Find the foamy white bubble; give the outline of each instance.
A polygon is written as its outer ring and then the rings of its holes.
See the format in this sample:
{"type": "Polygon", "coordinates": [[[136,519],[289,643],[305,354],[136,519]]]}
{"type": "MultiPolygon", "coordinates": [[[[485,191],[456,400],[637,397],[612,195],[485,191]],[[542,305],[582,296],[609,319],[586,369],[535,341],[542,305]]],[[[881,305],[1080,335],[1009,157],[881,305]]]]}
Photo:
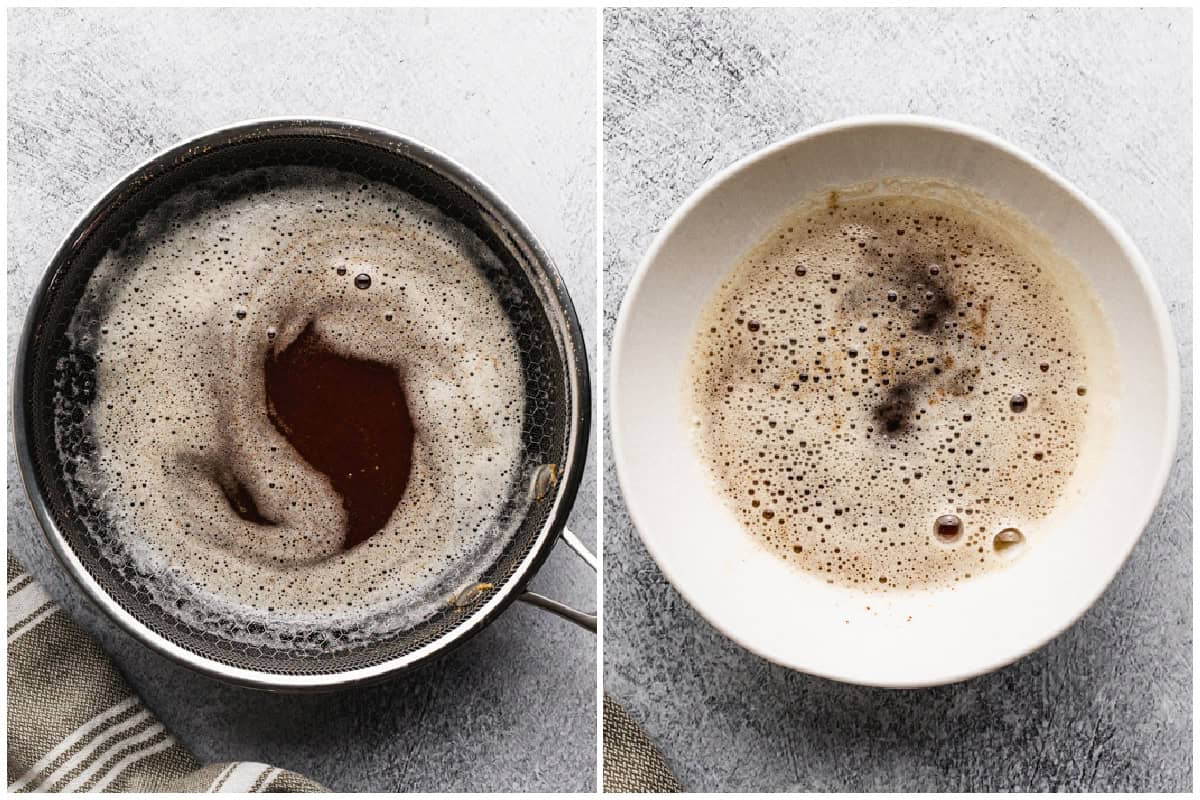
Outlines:
{"type": "Polygon", "coordinates": [[[510,540],[501,511],[520,468],[524,389],[515,333],[483,271],[502,267],[467,229],[394,187],[327,169],[289,167],[251,170],[200,184],[174,197],[146,217],[119,251],[110,252],[98,267],[69,332],[75,344],[95,353],[98,395],[87,423],[99,451],[78,469],[77,477],[100,501],[115,535],[108,557],[143,574],[139,588],[192,624],[256,644],[278,645],[282,626],[313,632],[357,626],[363,638],[409,627],[445,604],[447,592],[476,579],[510,540]],[[404,497],[384,528],[358,547],[343,552],[347,512],[327,478],[304,461],[267,417],[264,361],[285,350],[310,324],[324,346],[344,356],[387,364],[400,374],[415,430],[412,467],[404,497]],[[221,472],[232,473],[274,525],[250,523],[234,510],[219,482],[221,472]],[[369,276],[369,289],[355,286],[360,275],[369,276]]]}
{"type": "Polygon", "coordinates": [[[1013,548],[995,548],[995,536],[1010,526],[1024,533],[1023,546],[1036,546],[1042,522],[1063,503],[1091,441],[1101,434],[1112,387],[1109,326],[1077,270],[1014,213],[961,188],[925,181],[895,180],[884,186],[853,187],[804,202],[739,262],[708,303],[696,333],[686,390],[695,422],[696,443],[720,491],[747,529],[782,557],[835,583],[877,589],[949,585],[1010,562],[1013,548]],[[939,538],[934,525],[943,514],[958,518],[961,535],[939,538]]]}

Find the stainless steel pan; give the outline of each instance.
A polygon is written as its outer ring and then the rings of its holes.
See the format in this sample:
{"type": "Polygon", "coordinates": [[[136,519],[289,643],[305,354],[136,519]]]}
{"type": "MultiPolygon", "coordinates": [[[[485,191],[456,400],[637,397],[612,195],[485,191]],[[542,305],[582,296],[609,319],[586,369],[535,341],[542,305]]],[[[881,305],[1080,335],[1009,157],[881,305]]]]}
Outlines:
{"type": "Polygon", "coordinates": [[[448,158],[399,134],[357,123],[320,119],[271,119],[244,123],[198,136],[151,159],[122,179],[84,215],[50,262],[27,315],[14,374],[13,420],[19,464],[32,507],[56,554],[87,595],[121,627],[157,651],[196,670],[230,682],[275,690],[318,690],[375,681],[430,661],[479,632],[516,599],[528,601],[594,631],[597,618],[526,590],[528,582],[561,538],[595,570],[595,558],[564,527],[584,469],[590,425],[590,392],[584,340],[571,300],[555,267],[518,216],[474,175],[448,158]],[[506,503],[504,528],[514,531],[498,560],[480,566],[479,587],[447,595],[443,610],[413,627],[364,644],[332,632],[335,645],[296,641],[279,651],[196,630],[134,589],[120,565],[104,557],[97,542],[122,535],[79,487],[64,449],[88,447],[87,407],[95,395],[94,363],[74,350],[65,333],[96,263],[148,210],[196,180],[258,166],[289,164],[328,166],[392,184],[429,203],[471,229],[504,265],[505,309],[517,330],[527,395],[523,467],[506,503]]]}

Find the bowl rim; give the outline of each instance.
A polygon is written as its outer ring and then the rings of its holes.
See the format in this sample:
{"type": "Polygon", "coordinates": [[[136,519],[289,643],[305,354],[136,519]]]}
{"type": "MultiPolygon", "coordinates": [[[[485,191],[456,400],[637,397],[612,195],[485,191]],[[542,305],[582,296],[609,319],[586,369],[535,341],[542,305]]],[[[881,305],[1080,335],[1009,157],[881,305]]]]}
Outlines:
{"type": "Polygon", "coordinates": [[[375,683],[443,656],[486,628],[521,595],[564,531],[586,467],[591,425],[591,388],[585,341],[574,304],[554,262],[524,220],[489,185],[457,161],[435,149],[397,131],[353,119],[301,114],[247,119],[220,126],[177,141],[129,169],[84,209],[49,259],[26,310],[12,373],[10,407],[18,470],[25,496],[54,555],[87,599],[102,610],[111,622],[142,644],[173,661],[222,682],[267,691],[318,692],[375,683]],[[202,153],[209,145],[240,134],[269,134],[286,130],[328,136],[338,133],[402,151],[456,183],[508,226],[530,258],[546,273],[545,287],[559,304],[570,351],[564,354],[564,367],[572,398],[566,460],[555,505],[534,542],[506,584],[446,634],[402,656],[352,670],[315,674],[283,674],[239,667],[195,653],[147,627],[109,594],[82,564],[59,529],[43,497],[29,444],[24,377],[28,369],[33,335],[44,302],[61,260],[70,254],[107,207],[138,180],[175,161],[202,153]]]}
{"type": "Polygon", "coordinates": [[[1140,251],[1116,219],[1076,187],[1033,156],[993,134],[970,125],[938,117],[903,114],[855,115],[812,126],[746,155],[705,180],[667,219],[640,261],[624,293],[611,344],[609,400],[611,445],[616,475],[628,513],[642,543],[672,587],[713,627],[743,648],[764,659],[797,671],[843,682],[887,688],[915,688],[955,683],[999,669],[1037,650],[1065,631],[1095,604],[1123,566],[1148,525],[1162,497],[1177,451],[1180,420],[1180,370],[1178,348],[1165,302],[1140,251]],[[1166,426],[1156,470],[1146,485],[1152,488],[1144,507],[1139,512],[1140,526],[1136,535],[1129,538],[1117,566],[1095,592],[1078,597],[1047,634],[1040,634],[1018,651],[1007,656],[982,660],[973,667],[942,672],[931,670],[924,678],[907,680],[874,680],[788,662],[743,640],[737,632],[721,626],[707,613],[708,602],[681,586],[662,549],[646,532],[643,494],[627,480],[633,458],[626,442],[620,376],[629,337],[630,319],[643,285],[668,240],[699,204],[749,168],[809,140],[838,133],[875,128],[884,129],[897,127],[929,130],[970,139],[1013,157],[1066,193],[1100,223],[1113,238],[1134,273],[1148,301],[1162,349],[1166,391],[1166,426]]]}

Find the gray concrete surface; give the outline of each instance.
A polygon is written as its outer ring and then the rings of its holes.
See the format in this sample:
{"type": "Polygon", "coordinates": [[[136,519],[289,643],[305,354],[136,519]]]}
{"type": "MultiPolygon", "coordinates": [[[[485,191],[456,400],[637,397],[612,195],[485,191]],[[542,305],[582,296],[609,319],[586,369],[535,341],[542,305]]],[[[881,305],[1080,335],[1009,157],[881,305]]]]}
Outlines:
{"type": "Polygon", "coordinates": [[[1192,481],[1191,16],[1189,11],[683,11],[639,10],[605,13],[605,334],[610,335],[628,279],[648,244],[669,214],[708,176],[745,154],[808,126],[857,113],[910,112],[942,116],[986,128],[1037,155],[1118,217],[1146,256],[1168,303],[1184,363],[1184,423],[1174,472],[1162,503],[1128,563],[1097,605],[1068,633],[1011,667],[958,685],[903,693],[842,685],[777,668],[741,650],[701,620],[663,579],[632,530],[609,462],[605,475],[605,685],[647,729],[686,788],[693,790],[1191,790],[1192,784],[1192,481]]]}
{"type": "MultiPolygon", "coordinates": [[[[9,13],[8,362],[10,376],[19,326],[44,265],[79,214],[129,168],[180,139],[242,118],[309,113],[354,118],[402,131],[455,157],[493,185],[529,223],[562,270],[589,338],[595,329],[595,146],[596,14],[591,11],[121,11],[23,11],[9,13]]],[[[8,545],[16,554],[102,643],[165,725],[203,760],[257,760],[296,770],[339,790],[589,790],[595,786],[595,645],[593,636],[528,606],[515,606],[470,644],[418,674],[373,688],[312,697],[277,696],[225,687],[168,664],[111,627],[64,580],[29,513],[11,453],[8,460],[8,545]]],[[[560,547],[535,580],[533,588],[590,609],[595,603],[595,581],[590,571],[560,547]]],[[[573,530],[595,543],[595,472],[589,470],[572,519],[573,530]]]]}

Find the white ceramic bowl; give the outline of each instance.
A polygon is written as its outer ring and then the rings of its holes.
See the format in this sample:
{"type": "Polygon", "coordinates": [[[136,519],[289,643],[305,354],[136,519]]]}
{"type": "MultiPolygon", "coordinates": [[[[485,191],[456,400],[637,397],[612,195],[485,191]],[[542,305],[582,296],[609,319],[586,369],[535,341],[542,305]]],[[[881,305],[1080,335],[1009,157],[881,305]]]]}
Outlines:
{"type": "Polygon", "coordinates": [[[854,683],[901,687],[953,682],[1003,666],[1041,646],[1073,623],[1096,601],[1124,562],[1156,506],[1172,464],[1179,419],[1178,357],[1165,308],[1142,257],[1114,219],[1061,178],[1025,154],[989,134],[951,122],[911,116],[854,118],[820,126],[753,154],[710,179],[677,210],[652,244],[625,296],[612,346],[611,413],[614,459],[627,506],[644,543],[668,579],[697,611],[728,637],[769,660],[805,672],[854,683]],[[1080,268],[1112,326],[1118,376],[1114,422],[1103,454],[1083,495],[1029,551],[1011,565],[946,590],[870,594],[829,584],[780,560],[746,533],[716,493],[690,439],[682,389],[691,339],[703,305],[743,252],[763,237],[788,209],[818,190],[896,176],[949,179],[1000,201],[1024,215],[1080,268]]]}

